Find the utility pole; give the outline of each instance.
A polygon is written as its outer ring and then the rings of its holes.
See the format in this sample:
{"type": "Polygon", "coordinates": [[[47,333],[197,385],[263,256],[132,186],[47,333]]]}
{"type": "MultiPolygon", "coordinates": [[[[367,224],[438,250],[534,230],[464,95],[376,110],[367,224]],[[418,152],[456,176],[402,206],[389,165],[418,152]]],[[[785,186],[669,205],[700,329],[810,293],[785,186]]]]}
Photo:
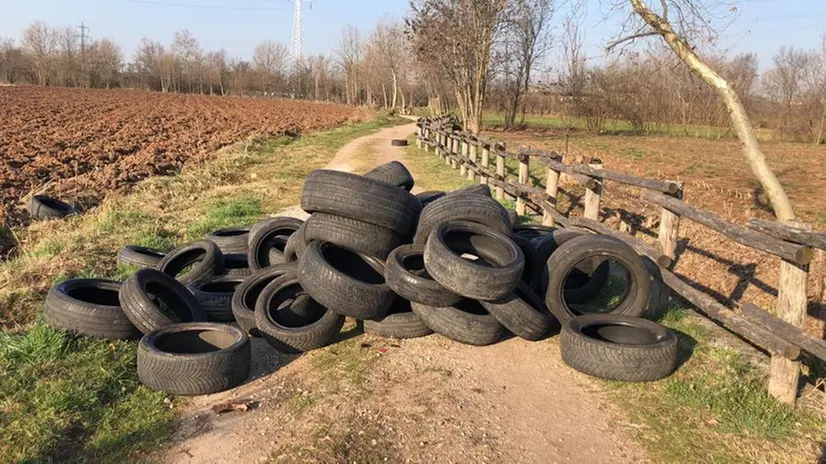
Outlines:
{"type": "Polygon", "coordinates": [[[86,59],[86,46],[88,37],[86,32],[90,30],[82,21],[80,26],[76,26],[80,29],[81,51],[81,72],[84,86],[88,86],[86,59]]]}

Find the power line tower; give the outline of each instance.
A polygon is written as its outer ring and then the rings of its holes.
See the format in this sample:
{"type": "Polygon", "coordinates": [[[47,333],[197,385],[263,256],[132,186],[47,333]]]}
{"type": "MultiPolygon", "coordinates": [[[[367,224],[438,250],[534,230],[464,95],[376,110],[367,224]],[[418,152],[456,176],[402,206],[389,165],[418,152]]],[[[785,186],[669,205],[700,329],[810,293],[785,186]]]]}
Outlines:
{"type": "Polygon", "coordinates": [[[87,32],[90,30],[89,27],[85,26],[85,22],[81,22],[81,26],[77,26],[80,30],[80,50],[81,72],[81,78],[83,81],[82,86],[88,86],[87,77],[87,63],[86,54],[87,42],[89,38],[87,32]]]}
{"type": "Polygon", "coordinates": [[[292,0],[295,1],[294,17],[294,21],[292,35],[291,60],[294,66],[300,63],[303,53],[303,42],[302,19],[302,8],[305,1],[311,5],[311,0],[292,0]]]}

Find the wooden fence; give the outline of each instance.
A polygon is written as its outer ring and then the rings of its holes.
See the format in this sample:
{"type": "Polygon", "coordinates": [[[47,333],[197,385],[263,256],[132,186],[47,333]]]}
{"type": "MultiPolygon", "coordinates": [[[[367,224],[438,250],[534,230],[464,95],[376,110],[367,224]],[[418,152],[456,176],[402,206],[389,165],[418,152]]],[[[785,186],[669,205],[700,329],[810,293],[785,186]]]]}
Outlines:
{"type": "MultiPolygon", "coordinates": [[[[524,215],[528,208],[543,216],[543,225],[566,227],[579,227],[615,237],[629,244],[640,254],[650,259],[661,288],[667,292],[671,290],[695,306],[699,312],[736,335],[767,352],[771,357],[768,393],[786,403],[794,403],[797,399],[801,349],[826,362],[826,342],[806,334],[802,327],[806,317],[809,264],[813,257],[813,248],[826,249],[826,233],[813,232],[811,225],[802,223],[788,224],[752,219],[745,228],[684,202],[682,182],[652,179],[605,169],[598,160],[588,164],[566,164],[559,153],[521,149],[514,153],[507,150],[505,144],[456,130],[456,126],[447,118],[419,119],[416,145],[428,152],[432,150],[461,175],[494,188],[496,198],[502,200],[507,195],[515,199],[517,214],[524,215]],[[776,317],[753,305],[747,303],[739,314],[712,297],[698,290],[673,272],[681,221],[685,218],[706,226],[741,244],[777,256],[780,269],[776,317]],[[599,217],[604,183],[609,181],[641,188],[643,200],[662,207],[657,247],[600,222],[599,217]],[[585,187],[583,216],[568,217],[556,209],[561,175],[585,187]],[[545,185],[532,185],[529,169],[532,162],[545,168],[545,185]],[[506,158],[518,160],[518,175],[516,179],[506,176],[506,158]]],[[[668,294],[659,295],[659,302],[667,301],[668,294]]]]}

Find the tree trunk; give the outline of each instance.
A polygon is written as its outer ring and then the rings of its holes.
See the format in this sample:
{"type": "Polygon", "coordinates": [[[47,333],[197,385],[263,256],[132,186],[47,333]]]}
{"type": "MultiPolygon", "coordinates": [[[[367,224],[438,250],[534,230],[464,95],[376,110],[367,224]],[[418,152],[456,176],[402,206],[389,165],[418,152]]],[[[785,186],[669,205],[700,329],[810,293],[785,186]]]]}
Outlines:
{"type": "Polygon", "coordinates": [[[744,155],[753,173],[767,194],[776,215],[781,222],[786,222],[795,218],[793,207],[783,187],[767,163],[761,150],[752,125],[739,98],[728,82],[702,61],[685,40],[674,31],[668,21],[656,14],[641,0],[629,0],[635,11],[655,32],[659,34],[679,58],[697,75],[715,90],[722,99],[729,113],[733,125],[743,146],[744,155]]]}
{"type": "Polygon", "coordinates": [[[823,140],[824,125],[826,122],[826,102],[822,102],[823,109],[821,113],[821,116],[819,125],[816,138],[815,140],[815,144],[821,144],[823,140]]]}
{"type": "Polygon", "coordinates": [[[393,84],[392,95],[392,107],[390,107],[394,110],[396,109],[398,92],[398,81],[396,72],[393,69],[392,74],[392,80],[393,84]]]}

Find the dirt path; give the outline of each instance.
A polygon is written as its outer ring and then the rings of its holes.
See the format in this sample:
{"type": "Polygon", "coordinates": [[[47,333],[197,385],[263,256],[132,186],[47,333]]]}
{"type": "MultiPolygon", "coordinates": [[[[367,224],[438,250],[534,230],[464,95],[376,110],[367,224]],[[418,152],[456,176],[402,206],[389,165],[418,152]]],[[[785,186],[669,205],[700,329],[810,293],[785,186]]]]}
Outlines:
{"type": "MultiPolygon", "coordinates": [[[[513,337],[490,347],[468,347],[437,336],[395,342],[365,335],[354,325],[336,345],[298,357],[279,355],[260,340],[254,340],[254,380],[234,390],[194,399],[184,412],[183,424],[172,439],[172,446],[152,458],[165,462],[510,462],[538,463],[577,462],[623,463],[648,461],[640,447],[629,438],[636,428],[605,399],[593,380],[568,368],[561,362],[557,337],[533,344],[513,337]],[[257,409],[217,415],[210,409],[214,404],[241,398],[255,400],[257,409]]],[[[366,144],[374,144],[377,163],[403,159],[403,150],[390,146],[390,138],[405,138],[416,126],[394,127],[350,143],[337,154],[329,167],[348,171],[357,161],[352,156],[366,144]]]]}

